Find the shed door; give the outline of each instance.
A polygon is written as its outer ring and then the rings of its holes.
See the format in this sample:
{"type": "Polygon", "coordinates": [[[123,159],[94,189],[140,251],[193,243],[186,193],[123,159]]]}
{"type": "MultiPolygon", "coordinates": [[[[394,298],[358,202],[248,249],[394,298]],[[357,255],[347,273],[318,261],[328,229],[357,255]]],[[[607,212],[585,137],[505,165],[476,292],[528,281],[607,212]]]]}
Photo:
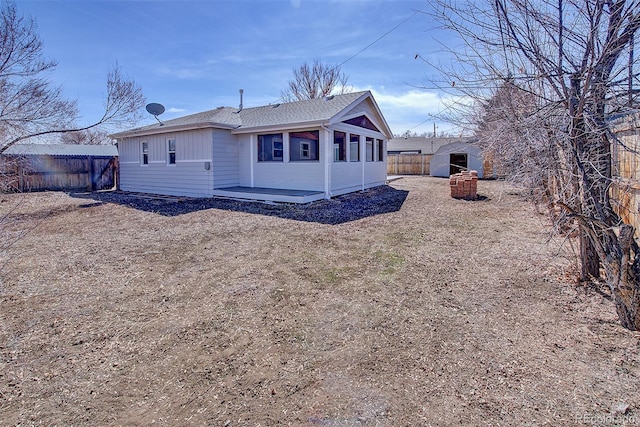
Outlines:
{"type": "Polygon", "coordinates": [[[450,156],[450,175],[452,175],[468,169],[468,157],[467,153],[451,153],[450,156]]]}

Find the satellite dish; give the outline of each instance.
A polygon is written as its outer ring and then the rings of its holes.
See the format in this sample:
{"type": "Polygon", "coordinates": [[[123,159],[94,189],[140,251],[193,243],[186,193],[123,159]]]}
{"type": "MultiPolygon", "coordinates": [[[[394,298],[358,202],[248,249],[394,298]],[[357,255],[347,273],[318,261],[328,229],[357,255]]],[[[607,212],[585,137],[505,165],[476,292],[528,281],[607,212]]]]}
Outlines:
{"type": "Polygon", "coordinates": [[[156,103],[151,103],[146,105],[146,111],[155,116],[161,115],[161,114],[165,112],[165,108],[162,104],[156,103]]]}
{"type": "Polygon", "coordinates": [[[162,104],[156,103],[150,103],[146,105],[146,110],[149,114],[153,115],[160,124],[161,126],[164,125],[158,118],[157,116],[160,115],[165,112],[165,108],[162,104]]]}

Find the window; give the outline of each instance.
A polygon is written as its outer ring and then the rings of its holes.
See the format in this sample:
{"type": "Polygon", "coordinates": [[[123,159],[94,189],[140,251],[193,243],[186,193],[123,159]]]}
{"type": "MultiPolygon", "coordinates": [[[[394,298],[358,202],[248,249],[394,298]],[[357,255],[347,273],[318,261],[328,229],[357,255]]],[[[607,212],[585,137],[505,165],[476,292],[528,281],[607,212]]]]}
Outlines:
{"type": "Polygon", "coordinates": [[[174,139],[169,139],[167,140],[168,152],[168,164],[176,164],[176,140],[174,139]]]}
{"type": "Polygon", "coordinates": [[[306,160],[310,159],[310,153],[311,147],[309,142],[300,142],[300,159],[304,159],[306,160]]]}
{"type": "Polygon", "coordinates": [[[281,132],[277,134],[272,134],[258,135],[258,162],[283,162],[283,136],[281,132]]]}
{"type": "Polygon", "coordinates": [[[384,161],[384,141],[379,139],[375,142],[377,142],[377,152],[378,154],[377,161],[381,161],[380,162],[384,161]]]}
{"type": "Polygon", "coordinates": [[[375,131],[379,131],[379,130],[365,115],[357,117],[344,121],[344,123],[345,123],[375,131]]]}
{"type": "Polygon", "coordinates": [[[366,137],[366,162],[370,162],[374,161],[374,138],[368,137],[366,137]]]}
{"type": "Polygon", "coordinates": [[[289,134],[290,146],[290,161],[315,161],[319,160],[319,131],[292,132],[289,134]]]}
{"type": "Polygon", "coordinates": [[[148,142],[144,141],[141,145],[142,157],[142,164],[144,165],[148,165],[149,163],[149,155],[148,142]]]}
{"type": "Polygon", "coordinates": [[[359,162],[360,160],[360,136],[355,134],[350,134],[350,161],[353,162],[359,162]]]}
{"type": "Polygon", "coordinates": [[[346,161],[346,133],[338,131],[334,131],[334,162],[346,161]]]}

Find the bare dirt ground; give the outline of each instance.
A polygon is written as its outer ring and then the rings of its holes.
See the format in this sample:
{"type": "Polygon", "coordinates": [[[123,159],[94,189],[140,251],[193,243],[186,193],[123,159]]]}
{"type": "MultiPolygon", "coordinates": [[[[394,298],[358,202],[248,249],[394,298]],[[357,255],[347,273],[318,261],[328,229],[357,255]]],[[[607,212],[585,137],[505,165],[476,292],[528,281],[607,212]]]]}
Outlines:
{"type": "Polygon", "coordinates": [[[62,193],[0,195],[3,241],[27,232],[4,253],[0,279],[0,425],[20,425],[403,426],[640,425],[640,334],[619,327],[612,304],[594,288],[576,286],[569,273],[572,261],[558,240],[549,240],[546,219],[501,182],[480,181],[479,191],[486,199],[474,202],[450,199],[447,180],[409,176],[376,193],[367,213],[332,221],[341,206],[353,210],[353,197],[299,208],[240,203],[168,202],[112,203],[113,195],[69,195],[62,193]],[[376,199],[383,214],[372,215],[376,199]]]}

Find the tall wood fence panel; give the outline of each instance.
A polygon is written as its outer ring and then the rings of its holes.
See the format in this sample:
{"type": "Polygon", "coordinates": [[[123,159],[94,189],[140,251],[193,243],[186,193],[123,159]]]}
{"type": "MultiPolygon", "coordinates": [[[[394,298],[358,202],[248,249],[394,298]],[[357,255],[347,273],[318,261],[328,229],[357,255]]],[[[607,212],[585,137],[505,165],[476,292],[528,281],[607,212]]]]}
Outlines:
{"type": "Polygon", "coordinates": [[[112,189],[116,184],[117,169],[118,165],[117,158],[97,157],[76,157],[43,155],[29,156],[0,156],[0,191],[5,192],[54,191],[83,190],[91,191],[112,189]]]}
{"type": "Polygon", "coordinates": [[[430,154],[387,154],[387,175],[430,175],[430,163],[433,156],[430,154]]]}
{"type": "Polygon", "coordinates": [[[619,141],[612,146],[612,153],[614,182],[611,187],[611,199],[614,208],[624,222],[635,227],[636,231],[636,237],[640,237],[640,217],[639,213],[640,201],[640,119],[637,114],[624,117],[616,121],[613,128],[619,141]]]}

